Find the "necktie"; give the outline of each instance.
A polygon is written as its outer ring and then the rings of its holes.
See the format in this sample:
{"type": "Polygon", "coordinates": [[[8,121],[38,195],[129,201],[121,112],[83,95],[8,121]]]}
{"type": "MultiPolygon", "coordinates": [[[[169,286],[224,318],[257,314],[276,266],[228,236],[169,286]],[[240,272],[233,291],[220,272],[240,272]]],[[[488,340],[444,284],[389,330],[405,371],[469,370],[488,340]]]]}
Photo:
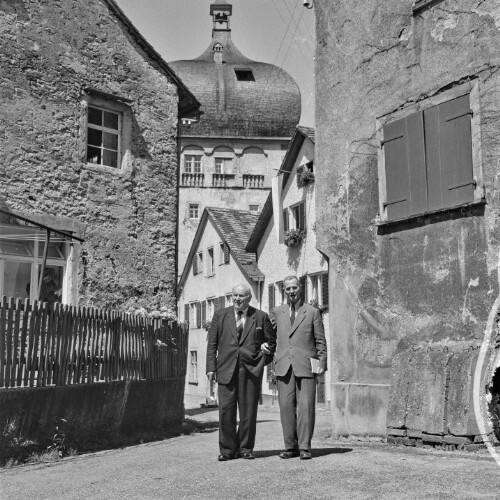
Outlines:
{"type": "Polygon", "coordinates": [[[243,311],[238,311],[237,314],[237,318],[236,329],[237,333],[238,341],[240,341],[243,331],[243,311]]]}
{"type": "Polygon", "coordinates": [[[290,315],[291,325],[293,326],[295,319],[295,305],[293,304],[291,304],[291,317],[290,315]]]}

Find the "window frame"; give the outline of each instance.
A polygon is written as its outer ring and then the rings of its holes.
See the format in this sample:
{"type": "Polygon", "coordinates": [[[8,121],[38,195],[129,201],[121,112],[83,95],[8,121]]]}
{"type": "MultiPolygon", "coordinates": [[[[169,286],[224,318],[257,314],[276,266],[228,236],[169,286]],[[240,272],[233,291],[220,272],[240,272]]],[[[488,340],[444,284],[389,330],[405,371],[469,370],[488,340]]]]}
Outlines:
{"type": "Polygon", "coordinates": [[[481,141],[481,130],[480,125],[481,117],[479,81],[475,79],[414,103],[402,109],[383,116],[376,119],[376,135],[378,146],[378,177],[379,199],[379,214],[376,226],[391,224],[416,218],[436,213],[440,213],[461,207],[485,203],[485,193],[482,166],[481,141]],[[472,167],[472,178],[476,185],[474,191],[473,200],[465,204],[451,206],[409,215],[399,219],[389,219],[387,207],[388,196],[385,163],[384,132],[384,126],[391,122],[405,118],[413,114],[442,104],[465,95],[469,95],[469,104],[472,112],[471,123],[472,167]]]}
{"type": "Polygon", "coordinates": [[[188,219],[193,220],[199,220],[200,218],[200,204],[198,203],[189,203],[188,206],[188,219]],[[192,213],[192,209],[193,211],[195,206],[196,208],[196,217],[192,217],[191,215],[192,213]]]}
{"type": "Polygon", "coordinates": [[[190,174],[199,174],[203,173],[203,154],[183,153],[183,173],[190,174]],[[196,170],[198,166],[199,171],[196,170]],[[189,164],[189,171],[188,168],[188,162],[189,164]],[[188,161],[189,158],[189,163],[188,161]]]}
{"type": "Polygon", "coordinates": [[[305,231],[307,226],[306,217],[306,211],[305,200],[295,204],[288,207],[288,215],[288,229],[292,229],[300,231],[305,231]],[[303,227],[301,227],[301,209],[303,212],[303,227]]]}
{"type": "Polygon", "coordinates": [[[215,265],[214,250],[214,246],[207,248],[207,277],[210,277],[215,275],[215,265]]]}
{"type": "Polygon", "coordinates": [[[198,351],[196,350],[190,350],[189,365],[190,368],[189,373],[189,377],[188,382],[189,384],[198,385],[199,380],[198,377],[198,351]]]}
{"type": "Polygon", "coordinates": [[[87,164],[95,165],[115,169],[121,169],[121,161],[123,118],[123,113],[119,111],[107,108],[90,103],[88,104],[87,111],[87,136],[86,147],[87,151],[86,156],[86,160],[87,164]],[[102,134],[107,133],[117,137],[117,149],[105,148],[104,145],[104,135],[102,136],[101,145],[99,146],[89,144],[89,129],[100,131],[102,134]],[[101,150],[101,163],[88,162],[88,148],[90,147],[101,150]],[[114,129],[104,126],[104,113],[116,115],[117,119],[117,129],[114,129]],[[116,152],[116,166],[108,165],[102,163],[104,160],[104,151],[106,150],[116,152]],[[89,115],[91,109],[97,110],[102,113],[102,125],[98,125],[90,122],[89,115]]]}

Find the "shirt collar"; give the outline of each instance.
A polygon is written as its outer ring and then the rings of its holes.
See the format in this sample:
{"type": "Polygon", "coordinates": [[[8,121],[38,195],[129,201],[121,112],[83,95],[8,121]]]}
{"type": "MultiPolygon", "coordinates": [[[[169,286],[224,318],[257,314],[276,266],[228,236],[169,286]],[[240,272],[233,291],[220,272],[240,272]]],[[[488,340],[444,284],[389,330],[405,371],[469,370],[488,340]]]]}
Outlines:
{"type": "MultiPolygon", "coordinates": [[[[303,305],[303,301],[299,301],[294,304],[294,307],[295,311],[298,311],[301,306],[303,305]]],[[[292,310],[292,304],[291,302],[287,305],[289,305],[290,310],[292,310]]]]}
{"type": "MultiPolygon", "coordinates": [[[[246,317],[247,315],[247,314],[249,306],[247,306],[243,311],[242,309],[243,315],[241,316],[246,317]]],[[[235,318],[236,316],[237,318],[239,310],[238,312],[235,308],[234,310],[235,318]]]]}

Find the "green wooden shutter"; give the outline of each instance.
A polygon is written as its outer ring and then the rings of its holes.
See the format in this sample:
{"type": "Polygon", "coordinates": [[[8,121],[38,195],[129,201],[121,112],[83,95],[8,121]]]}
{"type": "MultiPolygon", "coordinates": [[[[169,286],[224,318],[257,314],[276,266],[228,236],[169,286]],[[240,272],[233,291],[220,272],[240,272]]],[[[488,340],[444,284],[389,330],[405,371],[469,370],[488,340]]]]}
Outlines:
{"type": "Polygon", "coordinates": [[[434,210],[456,206],[474,201],[474,191],[475,185],[473,177],[471,125],[471,115],[469,95],[465,95],[424,111],[426,139],[427,167],[427,174],[429,181],[429,210],[434,210]]]}
{"type": "Polygon", "coordinates": [[[201,311],[201,315],[202,325],[207,319],[207,302],[205,301],[202,302],[201,311]]]}
{"type": "Polygon", "coordinates": [[[268,304],[269,308],[268,311],[270,312],[274,309],[275,305],[275,296],[274,291],[275,293],[274,284],[270,284],[269,286],[268,284],[268,304]]]}
{"type": "Polygon", "coordinates": [[[298,213],[299,215],[299,228],[300,230],[304,230],[306,229],[305,210],[305,202],[304,202],[299,205],[298,213]]]}
{"type": "Polygon", "coordinates": [[[304,302],[307,302],[308,298],[307,297],[307,276],[305,275],[299,278],[301,288],[302,296],[304,302]]]}
{"type": "Polygon", "coordinates": [[[384,125],[384,149],[387,199],[386,203],[388,220],[396,220],[427,211],[427,199],[423,113],[419,112],[407,117],[384,125]]]}
{"type": "Polygon", "coordinates": [[[322,283],[321,296],[322,306],[327,307],[328,307],[329,303],[329,294],[328,273],[324,273],[321,275],[322,283]]]}
{"type": "Polygon", "coordinates": [[[283,225],[284,231],[288,231],[289,227],[289,224],[288,209],[284,209],[283,212],[283,225]]]}
{"type": "Polygon", "coordinates": [[[196,306],[196,326],[197,328],[201,328],[201,323],[202,325],[201,318],[201,303],[199,302],[197,302],[195,308],[196,306]]]}

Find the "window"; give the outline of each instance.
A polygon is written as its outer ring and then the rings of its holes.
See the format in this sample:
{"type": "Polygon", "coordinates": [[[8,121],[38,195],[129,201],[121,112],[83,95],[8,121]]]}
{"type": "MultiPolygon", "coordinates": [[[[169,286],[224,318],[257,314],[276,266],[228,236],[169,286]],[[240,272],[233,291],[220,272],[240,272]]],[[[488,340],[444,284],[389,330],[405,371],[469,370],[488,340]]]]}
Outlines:
{"type": "Polygon", "coordinates": [[[195,328],[201,328],[202,318],[201,302],[193,302],[189,304],[190,308],[190,325],[192,325],[194,329],[195,328]]]}
{"type": "Polygon", "coordinates": [[[291,220],[288,221],[287,225],[290,225],[290,221],[293,226],[291,229],[302,230],[306,230],[305,217],[305,203],[303,202],[290,208],[291,220]]]}
{"type": "Polygon", "coordinates": [[[198,382],[198,360],[197,351],[190,351],[189,373],[189,383],[197,384],[198,382]]]}
{"type": "Polygon", "coordinates": [[[303,165],[300,165],[297,169],[297,188],[301,188],[307,185],[314,180],[313,167],[313,161],[309,161],[303,165]]]}
{"type": "Polygon", "coordinates": [[[276,283],[277,293],[278,291],[276,298],[276,305],[281,305],[285,303],[285,299],[283,283],[282,281],[276,283]]]}
{"type": "Polygon", "coordinates": [[[122,122],[121,113],[115,112],[89,105],[87,111],[87,152],[86,159],[87,163],[106,166],[119,169],[121,160],[120,154],[121,122],[122,122]]]}
{"type": "Polygon", "coordinates": [[[226,242],[222,242],[220,243],[219,252],[219,265],[222,265],[229,264],[230,260],[230,253],[228,244],[226,242]]]}
{"type": "Polygon", "coordinates": [[[215,299],[211,298],[213,299],[207,299],[207,319],[210,320],[211,320],[214,314],[215,310],[215,299]]]}
{"type": "Polygon", "coordinates": [[[247,82],[251,81],[255,81],[255,79],[252,70],[248,69],[235,69],[235,71],[236,77],[238,81],[247,81],[247,82]]]}
{"type": "Polygon", "coordinates": [[[215,43],[217,44],[214,44],[213,48],[214,52],[222,52],[223,50],[223,46],[219,43],[215,43]]]}
{"type": "Polygon", "coordinates": [[[209,247],[207,251],[208,257],[208,263],[207,275],[209,276],[213,276],[214,274],[214,250],[212,246],[210,249],[209,247]]]}
{"type": "Polygon", "coordinates": [[[41,276],[45,246],[46,232],[33,227],[10,224],[0,224],[0,296],[4,295],[8,297],[35,300],[51,303],[61,302],[68,303],[66,279],[67,273],[67,264],[66,257],[71,251],[70,245],[59,235],[51,234],[43,276],[41,276]]]}
{"type": "Polygon", "coordinates": [[[328,308],[328,302],[329,298],[328,291],[328,273],[318,273],[320,274],[309,275],[309,289],[307,294],[310,300],[314,300],[318,302],[318,304],[324,308],[328,308]]]}
{"type": "Polygon", "coordinates": [[[230,293],[225,295],[225,307],[228,307],[233,305],[233,302],[232,293],[230,293]]]}
{"type": "Polygon", "coordinates": [[[382,221],[394,221],[469,204],[483,200],[482,176],[477,148],[473,148],[473,136],[477,137],[479,108],[477,84],[469,94],[456,96],[435,104],[436,100],[420,103],[418,110],[409,110],[406,115],[388,119],[382,126],[380,135],[382,148],[379,158],[380,217],[382,221]]]}
{"type": "Polygon", "coordinates": [[[232,169],[232,159],[230,158],[215,158],[215,173],[218,174],[228,174],[232,169]]]}
{"type": "Polygon", "coordinates": [[[258,212],[259,210],[259,205],[257,204],[250,204],[249,206],[249,210],[251,211],[258,212]]]}
{"type": "Polygon", "coordinates": [[[199,204],[189,204],[189,218],[192,219],[199,219],[199,204]]]}
{"type": "Polygon", "coordinates": [[[184,173],[202,173],[202,159],[201,155],[184,155],[184,173]]]}
{"type": "Polygon", "coordinates": [[[284,209],[283,212],[283,228],[285,232],[289,230],[290,229],[289,225],[290,226],[289,216],[288,209],[284,209]]]}

